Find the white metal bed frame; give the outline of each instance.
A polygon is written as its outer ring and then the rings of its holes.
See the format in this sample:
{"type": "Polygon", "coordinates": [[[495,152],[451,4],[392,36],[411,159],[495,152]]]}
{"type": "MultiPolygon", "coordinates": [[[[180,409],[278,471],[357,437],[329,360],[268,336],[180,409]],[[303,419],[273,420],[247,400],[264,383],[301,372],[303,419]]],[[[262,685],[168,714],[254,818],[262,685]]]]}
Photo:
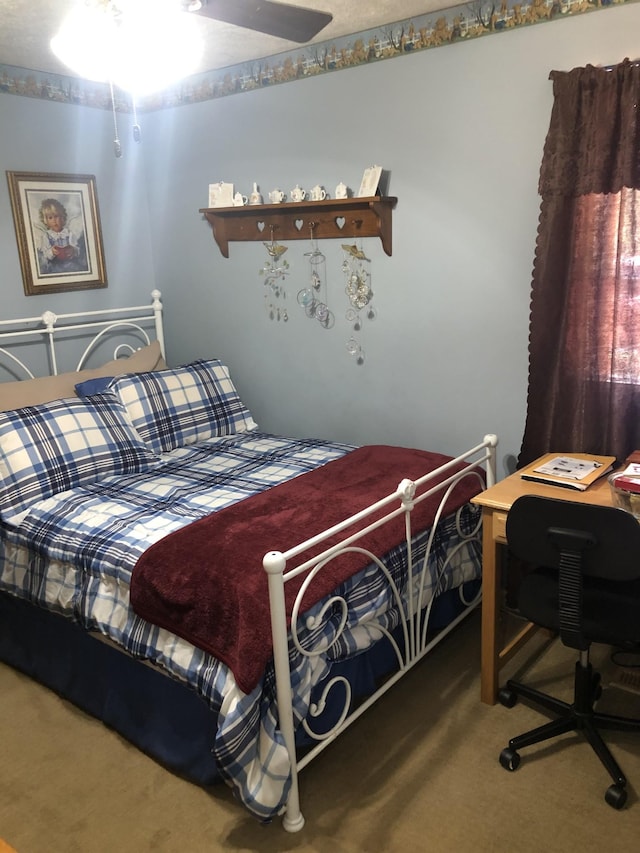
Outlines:
{"type": "MultiPolygon", "coordinates": [[[[445,505],[456,484],[466,476],[479,477],[478,465],[485,469],[487,487],[495,484],[497,435],[487,434],[480,444],[415,481],[403,479],[395,491],[344,521],[284,552],[272,551],[265,555],[263,565],[268,577],[279,722],[291,763],[292,783],[283,818],[283,827],[290,832],[298,832],[304,825],[299,799],[298,773],[425,656],[480,603],[480,594],[471,602],[462,601],[466,608],[430,641],[427,634],[433,599],[425,606],[423,597],[428,576],[431,547],[445,505]],[[399,669],[350,714],[350,686],[343,677],[331,678],[325,686],[319,705],[310,709],[311,716],[320,715],[330,691],[340,683],[345,687],[345,699],[340,719],[329,732],[317,736],[305,719],[303,725],[307,734],[319,742],[298,761],[294,735],[293,707],[288,650],[292,641],[299,652],[306,655],[319,654],[323,649],[304,649],[299,641],[297,629],[300,606],[306,590],[317,575],[333,558],[348,551],[357,551],[367,556],[385,576],[403,618],[403,642],[401,647],[387,630],[381,630],[393,646],[399,669]],[[417,582],[418,594],[403,597],[381,558],[356,544],[369,532],[399,517],[404,516],[408,568],[407,589],[412,590],[417,582]],[[413,566],[411,513],[417,505],[435,493],[442,493],[428,540],[426,552],[420,566],[413,566]],[[306,571],[308,575],[297,594],[292,614],[291,638],[287,629],[285,605],[285,584],[306,571]],[[286,563],[350,528],[358,524],[358,530],[287,572],[286,563]],[[371,518],[382,509],[386,514],[375,521],[371,518]],[[461,471],[454,470],[461,464],[465,466],[461,471]],[[436,482],[445,473],[445,480],[436,482]]],[[[326,604],[317,620],[321,619],[330,606],[338,605],[343,611],[341,630],[346,622],[347,602],[335,595],[326,604]]],[[[464,540],[480,535],[480,519],[476,528],[464,540]]]]}
{"type": "MultiPolygon", "coordinates": [[[[291,786],[283,816],[283,827],[290,832],[298,832],[305,823],[300,807],[298,774],[305,767],[436,646],[480,601],[481,593],[472,601],[464,601],[461,589],[459,593],[465,609],[432,640],[427,633],[433,599],[425,606],[423,598],[429,570],[429,559],[434,536],[446,502],[457,483],[465,476],[479,477],[478,468],[485,470],[487,487],[495,482],[497,436],[488,433],[482,442],[436,470],[414,481],[402,479],[395,491],[358,513],[283,553],[276,550],[267,553],[262,561],[268,580],[279,723],[291,764],[291,786]],[[382,631],[391,643],[399,668],[381,687],[354,710],[349,712],[351,700],[349,682],[341,676],[330,679],[324,688],[320,702],[310,709],[310,718],[321,714],[329,694],[338,684],[343,684],[345,696],[339,720],[330,731],[318,735],[307,720],[303,721],[305,732],[317,743],[301,759],[297,756],[288,644],[293,643],[301,654],[313,656],[326,649],[303,649],[297,627],[302,599],[309,585],[332,559],[347,551],[363,553],[384,574],[403,619],[401,644],[386,630],[382,631]],[[365,534],[403,515],[408,559],[407,589],[418,592],[404,597],[381,559],[358,544],[365,534]],[[442,494],[428,541],[426,553],[419,566],[413,563],[411,514],[416,505],[436,493],[442,494]],[[307,576],[296,598],[289,631],[285,611],[285,584],[306,571],[307,576]],[[349,529],[353,532],[287,572],[287,563],[349,529]],[[381,510],[386,514],[375,521],[371,518],[381,510]],[[461,463],[465,467],[460,471],[455,470],[461,463]],[[445,475],[441,483],[435,481],[445,475]]],[[[58,374],[57,341],[69,332],[98,330],[84,350],[75,369],[80,370],[103,337],[121,329],[135,330],[148,345],[151,341],[145,326],[152,325],[164,357],[163,315],[160,291],[153,290],[151,305],[57,315],[47,310],[39,317],[0,321],[0,353],[22,369],[26,377],[33,378],[31,370],[3,346],[6,340],[31,339],[47,342],[52,376],[58,374]]],[[[321,620],[329,608],[337,606],[342,610],[341,632],[346,622],[347,602],[338,596],[332,596],[315,620],[321,620]]],[[[480,536],[479,520],[476,527],[463,541],[480,536]]],[[[114,359],[120,355],[122,345],[132,352],[131,344],[116,345],[114,359]]]]}
{"type": "MultiPolygon", "coordinates": [[[[0,320],[0,354],[25,374],[22,378],[35,378],[33,373],[24,361],[5,348],[4,342],[22,340],[36,344],[46,342],[49,360],[50,375],[58,375],[57,345],[61,339],[73,332],[92,330],[98,330],[82,353],[76,365],[66,369],[79,371],[85,367],[88,359],[102,340],[116,332],[122,332],[126,329],[139,334],[143,343],[152,343],[147,327],[153,325],[154,334],[160,345],[161,353],[165,358],[161,293],[157,289],[151,292],[152,304],[91,311],[59,314],[46,310],[40,316],[10,320],[0,320]]],[[[116,344],[113,354],[114,359],[133,352],[135,348],[131,343],[116,344]]]]}

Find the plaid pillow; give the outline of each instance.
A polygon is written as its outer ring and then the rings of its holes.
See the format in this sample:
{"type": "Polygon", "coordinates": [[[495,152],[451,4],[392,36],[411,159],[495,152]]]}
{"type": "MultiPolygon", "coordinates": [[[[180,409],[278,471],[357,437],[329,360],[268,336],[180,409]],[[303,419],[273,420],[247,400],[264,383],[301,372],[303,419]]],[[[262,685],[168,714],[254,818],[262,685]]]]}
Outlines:
{"type": "Polygon", "coordinates": [[[128,374],[115,378],[108,386],[109,393],[115,393],[125,406],[135,428],[156,453],[168,452],[176,448],[214,437],[231,435],[255,429],[257,425],[239,397],[226,366],[215,359],[196,361],[183,367],[146,373],[128,374]]]}
{"type": "Polygon", "coordinates": [[[91,483],[105,476],[145,472],[158,463],[158,459],[135,431],[123,405],[110,395],[82,400],[71,398],[0,413],[0,516],[10,523],[19,523],[20,517],[35,502],[75,487],[91,483]]]}

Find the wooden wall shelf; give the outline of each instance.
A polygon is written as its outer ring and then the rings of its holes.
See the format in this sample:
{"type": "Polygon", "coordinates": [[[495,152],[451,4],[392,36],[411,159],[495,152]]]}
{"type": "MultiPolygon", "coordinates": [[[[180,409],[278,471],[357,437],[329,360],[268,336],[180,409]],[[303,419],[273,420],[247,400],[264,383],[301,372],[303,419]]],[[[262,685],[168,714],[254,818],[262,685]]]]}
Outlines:
{"type": "Polygon", "coordinates": [[[304,239],[342,239],[350,243],[357,237],[380,237],[386,255],[392,255],[392,220],[391,213],[397,203],[397,197],[353,198],[230,207],[204,208],[200,210],[212,227],[214,238],[224,258],[229,258],[229,241],[284,241],[304,239]]]}

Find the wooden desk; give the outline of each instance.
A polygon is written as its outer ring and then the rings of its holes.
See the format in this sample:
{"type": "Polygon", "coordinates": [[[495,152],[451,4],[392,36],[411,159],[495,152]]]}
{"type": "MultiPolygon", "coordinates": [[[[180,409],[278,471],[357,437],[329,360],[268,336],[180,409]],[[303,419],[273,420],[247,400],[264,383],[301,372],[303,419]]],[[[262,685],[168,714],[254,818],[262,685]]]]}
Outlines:
{"type": "Polygon", "coordinates": [[[516,653],[535,631],[537,627],[529,623],[503,647],[499,648],[498,630],[500,609],[501,575],[500,547],[507,544],[506,533],[506,520],[510,507],[517,498],[526,494],[532,494],[591,504],[612,505],[609,486],[606,475],[584,491],[554,486],[523,480],[517,471],[475,497],[471,502],[482,506],[483,530],[483,579],[481,657],[481,701],[488,704],[495,704],[497,697],[499,672],[502,666],[516,653]]]}

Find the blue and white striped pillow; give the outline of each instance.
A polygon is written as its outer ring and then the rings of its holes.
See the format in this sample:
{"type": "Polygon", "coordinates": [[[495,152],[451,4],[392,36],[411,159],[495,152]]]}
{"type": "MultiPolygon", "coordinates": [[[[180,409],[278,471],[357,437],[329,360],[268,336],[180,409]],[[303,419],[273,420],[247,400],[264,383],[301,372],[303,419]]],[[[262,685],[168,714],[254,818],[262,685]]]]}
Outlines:
{"type": "Polygon", "coordinates": [[[0,413],[0,516],[9,523],[17,523],[33,503],[74,487],[86,485],[106,476],[141,473],[155,466],[159,460],[136,432],[123,405],[109,394],[82,400],[71,398],[0,413]]]}
{"type": "Polygon", "coordinates": [[[109,393],[115,393],[125,406],[135,428],[157,454],[214,437],[226,436],[251,430],[257,427],[249,411],[242,402],[230,377],[228,368],[217,359],[196,361],[180,368],[125,375],[115,378],[108,386],[109,393]]]}

